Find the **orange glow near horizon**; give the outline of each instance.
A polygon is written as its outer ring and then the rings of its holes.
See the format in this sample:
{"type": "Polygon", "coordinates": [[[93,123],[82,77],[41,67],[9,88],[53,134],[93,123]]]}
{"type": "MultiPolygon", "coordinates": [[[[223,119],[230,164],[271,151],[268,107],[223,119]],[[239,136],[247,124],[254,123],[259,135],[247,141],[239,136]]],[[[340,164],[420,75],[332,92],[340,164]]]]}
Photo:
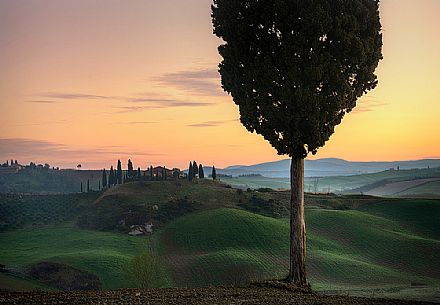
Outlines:
{"type": "MultiPolygon", "coordinates": [[[[1,112],[0,135],[0,160],[17,159],[23,163],[47,162],[56,166],[73,167],[80,162],[84,168],[100,168],[114,165],[117,159],[133,159],[135,167],[145,168],[151,164],[185,168],[191,160],[220,167],[237,164],[251,164],[287,158],[279,155],[261,136],[248,133],[238,120],[238,109],[229,97],[222,92],[216,70],[220,58],[216,51],[220,41],[212,35],[209,0],[119,1],[61,1],[49,0],[44,2],[4,0],[0,4],[0,106],[1,112]]],[[[440,158],[440,102],[440,41],[438,37],[440,4],[439,0],[381,0],[381,13],[384,36],[384,58],[377,71],[380,86],[360,100],[355,111],[347,115],[330,140],[313,158],[335,157],[356,161],[384,161],[426,158],[440,158]]]]}

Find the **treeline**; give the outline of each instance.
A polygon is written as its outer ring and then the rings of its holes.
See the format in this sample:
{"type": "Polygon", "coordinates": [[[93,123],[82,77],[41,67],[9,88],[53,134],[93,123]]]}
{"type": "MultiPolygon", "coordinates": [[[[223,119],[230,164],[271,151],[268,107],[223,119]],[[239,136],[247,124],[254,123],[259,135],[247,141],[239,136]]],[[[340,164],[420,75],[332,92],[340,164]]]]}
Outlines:
{"type": "MultiPolygon", "coordinates": [[[[191,181],[198,178],[203,179],[205,178],[204,169],[202,164],[198,165],[196,161],[191,162],[190,160],[187,177],[189,181],[191,181]]],[[[215,180],[217,179],[217,176],[215,166],[213,166],[211,175],[208,176],[215,180]]]]}
{"type": "MultiPolygon", "coordinates": [[[[204,169],[201,163],[199,166],[196,161],[190,162],[187,174],[177,168],[169,169],[164,166],[153,167],[151,164],[145,171],[140,168],[135,169],[130,158],[127,164],[127,170],[123,170],[121,161],[119,159],[115,169],[112,165],[108,171],[104,168],[102,171],[102,177],[98,182],[98,191],[128,182],[141,181],[161,181],[168,180],[187,179],[192,182],[195,179],[205,179],[204,169]]],[[[90,182],[88,179],[85,183],[81,182],[80,185],[80,191],[83,192],[97,191],[90,188],[90,182]]],[[[217,177],[215,166],[212,166],[212,175],[209,175],[214,181],[217,177]]]]}

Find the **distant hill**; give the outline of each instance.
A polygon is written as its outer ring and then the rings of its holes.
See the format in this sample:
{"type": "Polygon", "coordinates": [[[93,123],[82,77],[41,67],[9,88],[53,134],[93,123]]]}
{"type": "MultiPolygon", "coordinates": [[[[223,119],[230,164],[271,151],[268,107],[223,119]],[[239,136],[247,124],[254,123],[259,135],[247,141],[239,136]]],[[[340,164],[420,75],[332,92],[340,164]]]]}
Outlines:
{"type": "MultiPolygon", "coordinates": [[[[440,167],[440,159],[428,159],[409,161],[375,162],[353,162],[335,158],[327,158],[315,160],[305,160],[305,177],[312,177],[345,176],[360,174],[380,172],[393,168],[408,169],[440,167]]],[[[281,161],[268,162],[247,166],[238,165],[227,167],[223,169],[218,169],[217,173],[235,176],[254,174],[258,174],[266,177],[279,178],[286,178],[290,176],[290,159],[280,160],[281,161]]],[[[211,169],[207,167],[205,173],[210,174],[211,169]]]]}

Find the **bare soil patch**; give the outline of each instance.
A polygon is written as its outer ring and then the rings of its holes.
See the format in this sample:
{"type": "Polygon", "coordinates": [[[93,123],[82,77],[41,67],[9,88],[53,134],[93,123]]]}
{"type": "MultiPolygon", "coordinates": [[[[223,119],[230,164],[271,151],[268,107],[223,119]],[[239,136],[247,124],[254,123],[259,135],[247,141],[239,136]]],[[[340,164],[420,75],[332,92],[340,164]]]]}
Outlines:
{"type": "Polygon", "coordinates": [[[24,293],[0,291],[0,304],[8,304],[12,305],[19,304],[73,304],[109,304],[197,304],[260,304],[277,305],[284,304],[307,305],[346,305],[414,305],[433,304],[431,303],[385,299],[374,299],[343,296],[327,296],[310,293],[306,293],[291,291],[285,289],[265,288],[234,288],[212,287],[213,288],[199,289],[180,288],[178,289],[150,289],[146,290],[132,289],[126,289],[107,291],[63,292],[59,293],[39,292],[28,292],[24,293]]]}

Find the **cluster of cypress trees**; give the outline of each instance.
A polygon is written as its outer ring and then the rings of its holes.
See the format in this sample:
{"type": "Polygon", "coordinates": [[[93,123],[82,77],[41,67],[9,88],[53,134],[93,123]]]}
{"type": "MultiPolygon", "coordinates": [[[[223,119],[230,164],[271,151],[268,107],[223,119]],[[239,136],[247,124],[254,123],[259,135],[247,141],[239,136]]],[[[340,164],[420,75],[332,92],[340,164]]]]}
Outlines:
{"type": "MultiPolygon", "coordinates": [[[[129,158],[127,165],[127,171],[124,172],[122,169],[122,164],[120,160],[118,160],[116,169],[112,166],[110,167],[108,175],[105,167],[102,171],[102,178],[99,182],[99,190],[106,188],[110,188],[119,184],[122,184],[129,181],[138,180],[151,180],[160,179],[159,176],[155,178],[153,171],[154,171],[153,166],[149,166],[149,177],[146,176],[146,171],[142,177],[142,172],[140,166],[135,170],[132,162],[129,158]]],[[[189,164],[188,176],[189,182],[196,178],[200,178],[201,179],[205,178],[204,169],[202,164],[198,165],[196,161],[194,161],[189,164]]],[[[167,170],[163,167],[161,174],[162,181],[167,179],[167,170]]],[[[215,167],[213,165],[211,177],[215,180],[217,176],[215,167]]],[[[89,192],[90,190],[90,184],[88,179],[86,191],[89,192]]],[[[83,183],[81,181],[81,192],[84,191],[83,187],[83,183]]],[[[173,178],[179,178],[174,176],[174,172],[173,174],[173,178]]]]}
{"type": "MultiPolygon", "coordinates": [[[[188,169],[188,180],[191,181],[196,178],[200,178],[201,179],[205,178],[205,176],[203,166],[202,164],[198,165],[196,161],[190,162],[192,161],[190,161],[188,169]]],[[[214,181],[216,178],[216,170],[214,165],[212,168],[212,175],[211,175],[214,181]]]]}

